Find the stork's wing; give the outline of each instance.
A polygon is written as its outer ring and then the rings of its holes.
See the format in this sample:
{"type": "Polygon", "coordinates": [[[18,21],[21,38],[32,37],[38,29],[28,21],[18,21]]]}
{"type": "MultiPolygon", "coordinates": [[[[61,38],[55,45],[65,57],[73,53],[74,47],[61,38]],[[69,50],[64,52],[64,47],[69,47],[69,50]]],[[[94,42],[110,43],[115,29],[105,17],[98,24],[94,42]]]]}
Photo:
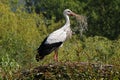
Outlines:
{"type": "Polygon", "coordinates": [[[57,30],[50,34],[45,42],[45,44],[51,44],[60,42],[64,42],[65,41],[67,36],[65,31],[60,29],[58,30],[57,30]]]}
{"type": "Polygon", "coordinates": [[[36,60],[39,61],[39,60],[45,58],[43,57],[49,54],[56,49],[62,44],[62,42],[58,42],[50,44],[45,43],[48,38],[49,37],[46,37],[37,50],[38,52],[38,54],[36,56],[36,60]]]}

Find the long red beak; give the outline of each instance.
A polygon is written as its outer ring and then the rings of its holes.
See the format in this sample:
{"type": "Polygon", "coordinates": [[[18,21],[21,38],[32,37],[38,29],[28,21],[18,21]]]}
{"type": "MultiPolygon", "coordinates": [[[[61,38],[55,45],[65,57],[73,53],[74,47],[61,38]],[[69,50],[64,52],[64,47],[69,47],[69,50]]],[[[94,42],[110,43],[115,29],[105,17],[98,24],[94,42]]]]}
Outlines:
{"type": "Polygon", "coordinates": [[[73,12],[70,14],[68,15],[72,16],[76,16],[77,15],[73,12]]]}

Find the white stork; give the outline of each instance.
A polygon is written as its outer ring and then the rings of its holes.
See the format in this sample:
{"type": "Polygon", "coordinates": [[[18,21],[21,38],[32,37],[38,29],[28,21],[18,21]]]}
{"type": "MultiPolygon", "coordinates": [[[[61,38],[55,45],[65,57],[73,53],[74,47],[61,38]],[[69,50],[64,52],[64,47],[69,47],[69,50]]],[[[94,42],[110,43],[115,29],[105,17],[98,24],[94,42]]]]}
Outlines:
{"type": "Polygon", "coordinates": [[[36,56],[36,60],[38,61],[42,59],[47,55],[51,53],[53,50],[55,52],[54,56],[54,60],[57,61],[58,61],[58,51],[59,47],[63,44],[64,41],[66,41],[66,39],[71,37],[72,33],[70,26],[69,14],[71,16],[75,16],[76,14],[69,9],[65,9],[63,13],[64,16],[66,20],[66,22],[64,26],[53,32],[45,38],[38,49],[38,54],[36,56]]]}

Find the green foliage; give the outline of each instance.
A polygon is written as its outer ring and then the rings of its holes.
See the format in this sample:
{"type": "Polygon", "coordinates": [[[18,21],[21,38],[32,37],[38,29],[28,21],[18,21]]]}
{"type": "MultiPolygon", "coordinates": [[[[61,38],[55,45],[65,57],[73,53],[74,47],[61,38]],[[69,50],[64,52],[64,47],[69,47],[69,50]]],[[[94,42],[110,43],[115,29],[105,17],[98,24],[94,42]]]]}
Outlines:
{"type": "Polygon", "coordinates": [[[35,7],[35,9],[37,13],[41,13],[42,12],[47,19],[51,19],[53,15],[56,19],[54,20],[58,22],[58,20],[59,20],[64,17],[61,17],[64,9],[68,8],[73,9],[79,7],[79,4],[75,4],[79,1],[73,0],[75,1],[71,0],[67,0],[69,1],[63,0],[56,0],[58,1],[54,0],[50,0],[46,1],[42,0],[36,0],[34,5],[35,7]]]}
{"type": "Polygon", "coordinates": [[[115,54],[119,54],[120,53],[115,53],[114,49],[113,51],[113,46],[116,46],[112,44],[112,42],[107,39],[103,37],[99,37],[97,36],[93,38],[91,38],[91,37],[85,40],[84,48],[86,49],[84,49],[86,54],[87,52],[89,56],[92,56],[88,58],[90,58],[90,60],[99,61],[101,61],[107,63],[108,63],[110,58],[115,54]]]}
{"type": "Polygon", "coordinates": [[[87,16],[88,18],[89,31],[86,34],[89,36],[93,36],[97,35],[100,36],[104,36],[108,38],[113,40],[114,39],[118,38],[118,37],[120,33],[120,27],[119,29],[120,21],[120,17],[118,17],[120,13],[120,1],[118,0],[101,0],[97,1],[91,0],[87,1],[87,0],[57,0],[58,1],[54,0],[46,0],[48,1],[42,0],[36,0],[34,1],[30,0],[28,1],[35,4],[33,5],[29,5],[29,7],[32,6],[36,7],[35,8],[35,12],[38,13],[42,13],[48,20],[50,19],[51,21],[52,17],[55,17],[55,21],[57,22],[61,20],[62,19],[64,18],[62,16],[61,18],[64,9],[68,8],[75,12],[79,14],[83,14],[87,16]]]}
{"type": "Polygon", "coordinates": [[[32,15],[31,13],[31,15],[24,12],[22,12],[18,9],[16,13],[14,13],[10,10],[9,6],[5,5],[4,6],[1,2],[0,5],[0,13],[1,15],[0,19],[1,23],[0,21],[0,51],[1,49],[0,53],[1,57],[0,55],[0,61],[1,59],[5,54],[9,54],[10,59],[11,58],[13,58],[20,64],[25,64],[29,61],[28,60],[30,61],[34,59],[34,58],[35,57],[31,58],[34,54],[34,52],[36,49],[38,43],[40,42],[37,40],[41,38],[39,37],[43,37],[39,33],[39,31],[37,27],[36,28],[37,21],[36,21],[38,17],[37,15],[33,13],[32,15]],[[20,58],[26,58],[26,60],[21,61],[23,60],[20,58]]]}
{"type": "MultiPolygon", "coordinates": [[[[87,9],[87,5],[89,5],[93,6],[91,0],[89,2],[85,1],[79,2],[81,1],[76,1],[72,3],[72,0],[69,1],[71,2],[67,2],[62,0],[58,1],[51,0],[47,2],[49,6],[51,5],[50,1],[58,4],[54,4],[54,7],[58,6],[59,8],[56,7],[54,10],[53,6],[49,7],[45,4],[47,7],[44,14],[36,14],[33,10],[33,13],[27,13],[24,9],[23,7],[19,9],[20,8],[16,8],[16,10],[14,13],[11,9],[11,6],[9,2],[9,0],[1,0],[0,3],[0,79],[10,79],[19,78],[20,76],[13,74],[20,74],[20,72],[18,71],[25,70],[30,70],[39,65],[44,65],[50,63],[55,63],[52,58],[54,54],[53,53],[45,57],[45,59],[39,62],[36,62],[35,57],[37,48],[38,48],[40,44],[47,35],[53,31],[57,29],[64,24],[64,22],[61,18],[63,9],[68,7],[72,9],[77,12],[77,10],[80,14],[81,12],[85,13],[87,16],[89,13],[92,17],[89,18],[89,25],[90,25],[88,34],[90,35],[94,33],[94,35],[99,33],[100,34],[104,34],[104,31],[100,32],[98,31],[102,29],[97,29],[100,28],[97,24],[102,18],[97,14],[99,12],[94,11],[91,15],[88,10],[86,13],[84,12],[83,7],[87,9]],[[44,15],[48,14],[48,11],[52,17],[48,19],[49,18],[44,15]],[[78,10],[79,5],[78,4],[76,5],[77,2],[81,4],[82,8],[81,6],[78,10]],[[59,15],[58,19],[56,16],[59,14],[59,15]],[[67,6],[65,8],[64,5],[65,5],[67,6]],[[57,23],[55,22],[57,19],[57,23]],[[63,4],[61,3],[66,2],[63,4]],[[70,5],[66,5],[66,4],[68,4],[70,5]],[[92,32],[95,31],[97,32],[92,32]]],[[[63,47],[59,49],[59,61],[64,62],[68,61],[75,62],[97,62],[101,64],[102,63],[114,65],[116,70],[120,71],[119,63],[120,65],[120,57],[119,59],[120,53],[120,38],[117,39],[113,41],[108,39],[109,38],[99,36],[89,37],[83,36],[83,38],[79,38],[79,34],[75,34],[72,38],[64,43],[63,47]]],[[[64,66],[59,66],[61,69],[61,75],[60,73],[55,76],[62,79],[62,77],[66,77],[70,78],[72,77],[69,77],[69,68],[65,68],[64,66]],[[62,70],[66,71],[63,75],[62,70]]],[[[88,74],[85,70],[84,72],[79,74],[77,70],[74,71],[76,77],[83,75],[83,76],[90,75],[92,72],[88,72],[88,74]]],[[[112,28],[110,27],[114,25],[115,30],[120,30],[116,28],[118,26],[115,27],[115,23],[113,22],[109,28],[110,31],[114,30],[113,27],[112,28]]],[[[105,19],[104,18],[105,24],[104,22],[104,27],[101,27],[106,29],[109,26],[105,25],[109,21],[105,21],[107,16],[104,15],[105,19]]],[[[114,11],[119,11],[117,7],[118,3],[115,2],[116,6],[116,10],[114,11]]],[[[94,10],[94,8],[95,7],[89,7],[90,11],[94,10]]],[[[17,0],[13,1],[13,2],[15,6],[17,0]]],[[[118,24],[116,19],[116,25],[119,25],[119,21],[118,24]]],[[[42,1],[42,6],[44,2],[45,1],[42,1]]],[[[71,76],[73,74],[71,73],[70,73],[71,76]]],[[[115,18],[112,17],[114,20],[116,17],[115,18]]],[[[114,10],[113,8],[111,11],[114,10]]],[[[56,72],[59,72],[59,68],[58,71],[56,72]]],[[[95,76],[94,71],[93,73],[95,76]]],[[[70,70],[74,70],[72,69],[70,69],[70,70]]],[[[111,16],[113,15],[112,13],[111,16]]]]}
{"type": "Polygon", "coordinates": [[[3,56],[2,59],[1,64],[0,62],[2,70],[2,71],[4,73],[0,74],[2,78],[3,76],[3,78],[8,80],[9,79],[14,79],[14,75],[13,77],[14,74],[12,74],[18,71],[20,67],[18,63],[13,59],[9,58],[9,55],[7,54],[3,56]]]}
{"type": "Polygon", "coordinates": [[[120,33],[120,27],[119,29],[120,22],[120,18],[118,17],[120,12],[120,1],[116,0],[108,1],[110,0],[102,0],[96,1],[90,0],[87,4],[86,8],[85,6],[84,8],[89,17],[88,19],[89,23],[89,28],[90,26],[89,30],[89,34],[87,35],[101,35],[109,38],[110,39],[114,39],[118,37],[120,33]]]}

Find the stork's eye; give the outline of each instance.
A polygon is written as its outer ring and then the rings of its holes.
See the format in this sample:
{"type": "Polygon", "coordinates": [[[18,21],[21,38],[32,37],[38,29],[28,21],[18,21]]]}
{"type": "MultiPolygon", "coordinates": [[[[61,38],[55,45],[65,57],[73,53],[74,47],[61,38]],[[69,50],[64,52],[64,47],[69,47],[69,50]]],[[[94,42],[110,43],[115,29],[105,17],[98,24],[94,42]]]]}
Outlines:
{"type": "Polygon", "coordinates": [[[69,10],[68,12],[70,12],[69,10]]]}

